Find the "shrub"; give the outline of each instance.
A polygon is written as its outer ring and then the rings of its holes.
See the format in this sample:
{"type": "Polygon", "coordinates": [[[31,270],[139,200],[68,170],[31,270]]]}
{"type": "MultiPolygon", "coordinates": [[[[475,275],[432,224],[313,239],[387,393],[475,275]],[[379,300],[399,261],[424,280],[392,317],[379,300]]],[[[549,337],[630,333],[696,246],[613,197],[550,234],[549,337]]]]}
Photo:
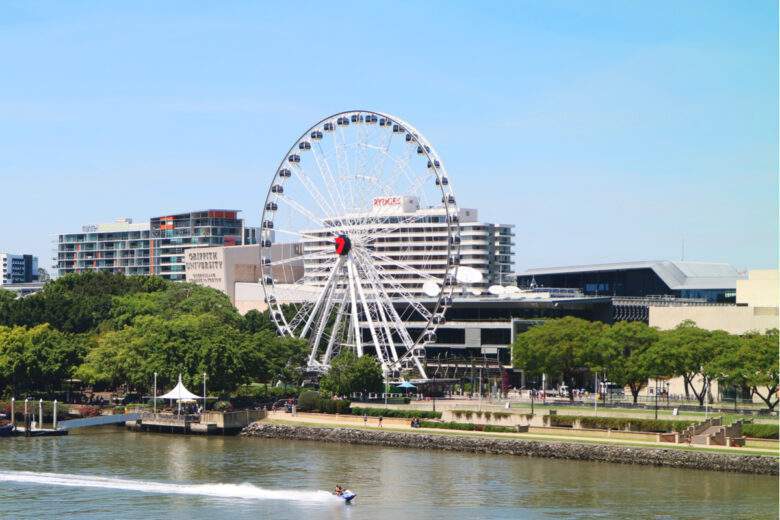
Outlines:
{"type": "Polygon", "coordinates": [[[213,406],[213,410],[218,411],[224,412],[231,411],[233,407],[232,406],[230,402],[220,400],[222,401],[217,401],[213,406]]]}
{"type": "Polygon", "coordinates": [[[350,414],[350,401],[346,400],[338,400],[318,398],[315,405],[315,409],[321,413],[336,414],[350,414]]]}
{"type": "Polygon", "coordinates": [[[549,415],[549,426],[554,427],[565,427],[572,428],[577,417],[553,415],[549,415]]]}
{"type": "Polygon", "coordinates": [[[421,427],[467,431],[475,431],[494,432],[507,433],[516,432],[515,428],[504,426],[488,425],[484,425],[469,423],[447,422],[421,421],[421,427]]]}
{"type": "Polygon", "coordinates": [[[125,413],[126,407],[124,406],[114,406],[113,409],[113,414],[118,414],[120,415],[125,413]]]}
{"type": "Polygon", "coordinates": [[[609,429],[659,433],[674,432],[681,432],[690,425],[695,424],[695,421],[675,420],[661,420],[634,418],[611,417],[574,416],[556,415],[550,415],[549,420],[550,426],[563,427],[572,427],[578,420],[581,428],[592,429],[609,429]]]}
{"type": "Polygon", "coordinates": [[[495,425],[485,425],[484,430],[486,432],[495,432],[508,433],[515,432],[518,430],[514,427],[503,426],[495,425]]]}
{"type": "Polygon", "coordinates": [[[748,423],[742,425],[742,434],[746,437],[765,439],[778,439],[780,435],[780,427],[776,424],[760,424],[748,423]]]}
{"type": "Polygon", "coordinates": [[[383,417],[406,418],[437,419],[441,419],[442,413],[440,412],[413,410],[382,409],[378,408],[367,408],[353,407],[350,412],[354,415],[366,415],[374,417],[382,416],[383,417]]]}
{"type": "Polygon", "coordinates": [[[309,390],[305,390],[300,393],[298,398],[297,409],[300,411],[314,411],[317,407],[320,397],[318,393],[314,391],[309,390]]]}
{"type": "Polygon", "coordinates": [[[509,418],[512,414],[507,412],[493,412],[493,418],[497,420],[500,420],[509,418]]]}

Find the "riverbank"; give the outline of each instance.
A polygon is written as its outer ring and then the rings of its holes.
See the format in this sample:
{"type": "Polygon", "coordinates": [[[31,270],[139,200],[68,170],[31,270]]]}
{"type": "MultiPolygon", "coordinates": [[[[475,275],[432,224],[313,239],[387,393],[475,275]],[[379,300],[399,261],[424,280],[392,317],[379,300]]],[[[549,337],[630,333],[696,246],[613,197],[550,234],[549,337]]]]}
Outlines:
{"type": "Polygon", "coordinates": [[[316,441],[320,442],[371,445],[399,448],[409,448],[537,457],[545,458],[618,463],[768,475],[778,475],[778,458],[758,456],[743,456],[667,449],[643,448],[590,444],[491,438],[452,434],[444,435],[424,433],[409,433],[394,431],[379,431],[337,427],[333,428],[275,424],[256,422],[244,429],[240,435],[247,437],[316,441]]]}

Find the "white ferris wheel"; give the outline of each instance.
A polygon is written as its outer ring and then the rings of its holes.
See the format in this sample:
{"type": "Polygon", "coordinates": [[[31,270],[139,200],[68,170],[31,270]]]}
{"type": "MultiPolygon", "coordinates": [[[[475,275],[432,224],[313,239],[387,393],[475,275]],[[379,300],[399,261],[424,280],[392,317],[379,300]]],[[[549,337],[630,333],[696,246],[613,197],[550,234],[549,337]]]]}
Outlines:
{"type": "Polygon", "coordinates": [[[414,127],[397,117],[373,111],[354,110],[328,116],[305,131],[283,157],[271,182],[262,211],[260,244],[261,284],[270,314],[279,334],[309,341],[308,371],[325,372],[340,349],[353,348],[357,355],[375,354],[387,379],[415,372],[425,379],[425,345],[436,341],[436,330],[452,300],[460,257],[460,235],[459,214],[453,189],[443,163],[430,142],[414,127]]]}

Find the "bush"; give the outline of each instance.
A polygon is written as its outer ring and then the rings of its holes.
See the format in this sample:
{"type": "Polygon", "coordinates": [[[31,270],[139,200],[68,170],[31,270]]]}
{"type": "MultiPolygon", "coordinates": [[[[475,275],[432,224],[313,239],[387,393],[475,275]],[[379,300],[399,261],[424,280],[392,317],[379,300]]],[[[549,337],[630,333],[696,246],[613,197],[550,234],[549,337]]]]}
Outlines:
{"type": "Polygon", "coordinates": [[[316,402],[316,410],[322,413],[333,414],[350,414],[350,401],[346,400],[338,400],[318,398],[316,402]]]}
{"type": "Polygon", "coordinates": [[[309,390],[305,390],[300,393],[298,398],[297,409],[300,411],[314,411],[317,407],[318,401],[320,400],[320,396],[317,392],[309,390]]]}
{"type": "Polygon", "coordinates": [[[421,421],[421,427],[466,431],[476,431],[493,432],[506,433],[517,432],[516,428],[506,426],[484,425],[469,423],[447,422],[421,421]]]}
{"type": "Polygon", "coordinates": [[[437,419],[441,419],[442,413],[440,412],[413,410],[382,409],[378,408],[366,408],[354,407],[350,410],[352,414],[361,416],[366,415],[374,417],[382,416],[383,417],[406,418],[437,419]]]}
{"type": "Polygon", "coordinates": [[[549,415],[549,426],[554,427],[566,427],[570,428],[574,426],[575,421],[579,417],[565,416],[553,415],[549,415]]]}
{"type": "Polygon", "coordinates": [[[113,409],[113,414],[120,414],[118,415],[124,414],[126,409],[125,406],[114,406],[113,409]]]}
{"type": "Polygon", "coordinates": [[[550,426],[561,427],[573,427],[576,422],[579,421],[580,427],[588,429],[606,429],[661,433],[672,432],[681,432],[690,425],[695,424],[695,421],[675,420],[661,420],[634,418],[578,416],[550,415],[549,420],[550,426]]]}
{"type": "Polygon", "coordinates": [[[778,439],[780,435],[780,428],[778,424],[760,424],[748,423],[742,425],[742,434],[746,437],[765,439],[778,439]]]}
{"type": "Polygon", "coordinates": [[[230,402],[226,401],[217,401],[213,406],[213,410],[218,411],[224,412],[231,411],[233,407],[232,406],[230,402]]]}

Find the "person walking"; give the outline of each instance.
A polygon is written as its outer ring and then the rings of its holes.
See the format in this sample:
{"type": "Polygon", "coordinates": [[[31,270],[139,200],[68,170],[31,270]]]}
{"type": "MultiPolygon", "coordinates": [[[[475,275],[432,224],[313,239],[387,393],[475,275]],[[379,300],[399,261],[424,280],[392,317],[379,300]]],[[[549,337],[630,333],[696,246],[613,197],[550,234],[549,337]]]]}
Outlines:
{"type": "Polygon", "coordinates": [[[368,414],[366,413],[365,412],[363,416],[364,422],[364,426],[367,426],[368,418],[368,414]]]}
{"type": "Polygon", "coordinates": [[[380,416],[378,418],[378,424],[379,428],[382,428],[383,426],[383,418],[384,417],[380,416]]]}

